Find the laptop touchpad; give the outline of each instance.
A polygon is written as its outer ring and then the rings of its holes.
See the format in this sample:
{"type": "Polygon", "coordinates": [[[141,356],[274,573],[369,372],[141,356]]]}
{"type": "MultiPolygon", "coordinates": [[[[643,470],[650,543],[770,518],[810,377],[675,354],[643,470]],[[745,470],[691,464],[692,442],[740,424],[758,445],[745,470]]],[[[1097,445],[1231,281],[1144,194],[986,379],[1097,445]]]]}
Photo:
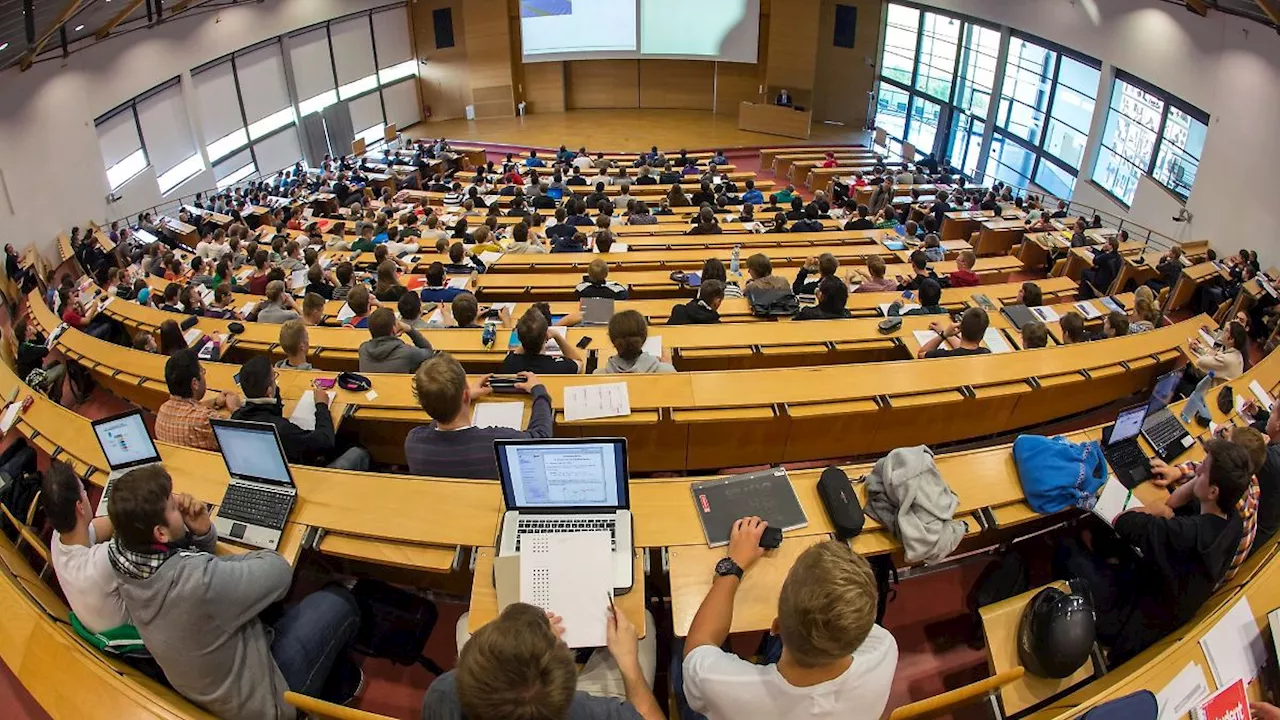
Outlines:
{"type": "Polygon", "coordinates": [[[234,538],[239,539],[243,539],[247,526],[242,523],[233,523],[229,534],[234,538]]]}

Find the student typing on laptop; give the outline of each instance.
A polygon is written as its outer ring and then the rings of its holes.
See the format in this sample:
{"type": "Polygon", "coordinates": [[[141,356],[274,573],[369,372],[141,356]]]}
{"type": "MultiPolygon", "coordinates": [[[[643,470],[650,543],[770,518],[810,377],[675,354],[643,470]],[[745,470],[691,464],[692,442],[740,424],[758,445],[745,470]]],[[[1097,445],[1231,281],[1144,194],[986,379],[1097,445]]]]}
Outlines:
{"type": "Polygon", "coordinates": [[[473,425],[474,400],[492,394],[487,377],[478,385],[468,385],[465,371],[457,360],[447,353],[438,353],[421,364],[414,376],[414,385],[419,404],[435,422],[411,429],[405,441],[405,451],[409,469],[412,474],[478,479],[498,479],[493,442],[498,439],[531,438],[547,438],[552,436],[553,415],[550,395],[533,372],[523,371],[519,376],[523,380],[514,387],[532,396],[532,408],[527,429],[522,431],[505,428],[478,428],[473,425]]]}
{"type": "Polygon", "coordinates": [[[218,536],[206,504],[187,494],[173,493],[171,478],[162,465],[149,465],[131,471],[117,481],[109,511],[116,532],[107,551],[126,608],[145,644],[175,690],[219,717],[250,720],[295,716],[295,711],[282,700],[286,689],[341,703],[350,700],[361,683],[361,670],[348,658],[346,647],[359,626],[359,609],[348,590],[332,585],[307,596],[275,618],[269,635],[262,612],[285,598],[291,585],[292,569],[284,557],[267,550],[227,556],[213,555],[218,536]]]}

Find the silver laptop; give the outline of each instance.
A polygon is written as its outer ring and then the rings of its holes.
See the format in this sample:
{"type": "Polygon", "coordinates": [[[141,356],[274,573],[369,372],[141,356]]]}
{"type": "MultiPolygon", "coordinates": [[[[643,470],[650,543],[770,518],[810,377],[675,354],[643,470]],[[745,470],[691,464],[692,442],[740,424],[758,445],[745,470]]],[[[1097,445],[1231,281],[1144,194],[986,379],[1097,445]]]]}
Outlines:
{"type": "Polygon", "coordinates": [[[296,499],[296,489],[274,424],[233,420],[211,419],[211,424],[231,480],[213,518],[220,539],[229,539],[260,548],[276,550],[283,530],[296,499]]]}
{"type": "Polygon", "coordinates": [[[110,471],[94,517],[105,517],[108,513],[108,503],[114,481],[132,469],[161,462],[160,457],[153,441],[149,435],[140,410],[135,409],[122,414],[97,420],[91,423],[110,471]]]}
{"type": "Polygon", "coordinates": [[[615,592],[624,593],[633,587],[633,541],[632,518],[629,506],[626,442],[622,437],[591,439],[495,440],[497,466],[506,509],[498,542],[498,556],[519,554],[521,536],[530,534],[602,530],[610,532],[612,538],[615,592]]]}
{"type": "Polygon", "coordinates": [[[582,324],[586,326],[593,326],[608,325],[615,312],[615,300],[611,298],[584,298],[579,302],[582,315],[582,324]]]}

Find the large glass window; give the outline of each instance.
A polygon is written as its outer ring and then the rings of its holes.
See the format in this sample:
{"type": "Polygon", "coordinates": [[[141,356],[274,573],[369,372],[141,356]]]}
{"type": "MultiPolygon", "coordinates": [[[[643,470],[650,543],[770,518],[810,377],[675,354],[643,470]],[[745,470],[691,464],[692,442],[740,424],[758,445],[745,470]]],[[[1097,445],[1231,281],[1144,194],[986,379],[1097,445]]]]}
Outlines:
{"type": "Polygon", "coordinates": [[[993,89],[1000,48],[1000,33],[994,29],[972,24],[966,24],[964,38],[961,49],[960,68],[957,92],[954,99],[955,106],[966,112],[981,118],[986,118],[993,89]]]}
{"type": "Polygon", "coordinates": [[[939,104],[924,99],[918,96],[913,96],[911,107],[911,120],[906,139],[921,153],[927,153],[932,151],[937,132],[941,108],[939,104]]]}
{"type": "Polygon", "coordinates": [[[1166,118],[1153,174],[1155,179],[1184,200],[1188,198],[1195,178],[1207,131],[1206,123],[1175,107],[1170,107],[1166,118]]]}
{"type": "Polygon", "coordinates": [[[971,177],[977,174],[981,160],[980,153],[985,124],[981,119],[961,113],[954,113],[952,117],[952,127],[950,135],[951,146],[947,154],[948,162],[966,175],[971,177]]]}
{"type": "Polygon", "coordinates": [[[924,17],[914,87],[940,100],[950,101],[953,82],[961,22],[952,17],[926,11],[924,17]]]}
{"type": "Polygon", "coordinates": [[[911,85],[919,38],[920,11],[914,8],[891,3],[888,7],[884,51],[881,67],[882,75],[904,85],[911,85]]]}
{"type": "Polygon", "coordinates": [[[1010,42],[997,122],[1000,128],[1035,145],[1039,145],[1045,114],[1048,107],[1052,86],[1053,71],[1057,61],[1057,53],[1015,36],[1010,42]]]}
{"type": "Polygon", "coordinates": [[[877,94],[877,124],[892,136],[901,139],[905,137],[906,131],[906,120],[910,96],[906,91],[900,90],[887,83],[882,83],[877,94]]]}

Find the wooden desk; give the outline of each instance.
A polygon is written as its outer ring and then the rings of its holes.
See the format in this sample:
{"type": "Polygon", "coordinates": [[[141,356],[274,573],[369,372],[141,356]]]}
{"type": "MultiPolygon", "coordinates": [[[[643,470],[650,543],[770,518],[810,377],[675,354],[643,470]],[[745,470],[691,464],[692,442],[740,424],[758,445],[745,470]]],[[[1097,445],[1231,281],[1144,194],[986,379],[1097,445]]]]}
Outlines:
{"type": "Polygon", "coordinates": [[[1008,220],[1000,219],[992,219],[982,222],[978,242],[975,246],[975,252],[980,256],[1007,255],[1012,247],[1021,242],[1026,227],[1021,219],[1008,220]]]}
{"type": "MultiPolygon", "coordinates": [[[[479,548],[477,554],[471,592],[468,623],[468,631],[472,634],[498,616],[496,591],[493,579],[493,562],[495,554],[493,547],[479,548]]],[[[614,601],[634,626],[639,637],[644,637],[648,631],[645,613],[645,576],[642,550],[635,549],[633,575],[635,583],[630,592],[615,596],[614,601]]],[[[606,599],[601,597],[600,602],[605,603],[606,599]]]]}
{"type": "Polygon", "coordinates": [[[1191,300],[1200,284],[1215,276],[1222,277],[1229,277],[1228,273],[1221,270],[1214,264],[1209,262],[1202,262],[1183,269],[1170,293],[1165,306],[1165,311],[1170,312],[1181,308],[1191,300]]]}
{"type": "Polygon", "coordinates": [[[863,145],[855,144],[853,145],[828,145],[824,146],[798,145],[760,149],[760,159],[761,167],[772,167],[776,157],[782,154],[824,152],[828,151],[843,152],[863,152],[879,156],[874,151],[863,145]]]}
{"type": "Polygon", "coordinates": [[[745,102],[740,102],[739,111],[738,129],[743,130],[807,139],[810,137],[811,111],[798,111],[791,108],[769,104],[745,102]]]}

